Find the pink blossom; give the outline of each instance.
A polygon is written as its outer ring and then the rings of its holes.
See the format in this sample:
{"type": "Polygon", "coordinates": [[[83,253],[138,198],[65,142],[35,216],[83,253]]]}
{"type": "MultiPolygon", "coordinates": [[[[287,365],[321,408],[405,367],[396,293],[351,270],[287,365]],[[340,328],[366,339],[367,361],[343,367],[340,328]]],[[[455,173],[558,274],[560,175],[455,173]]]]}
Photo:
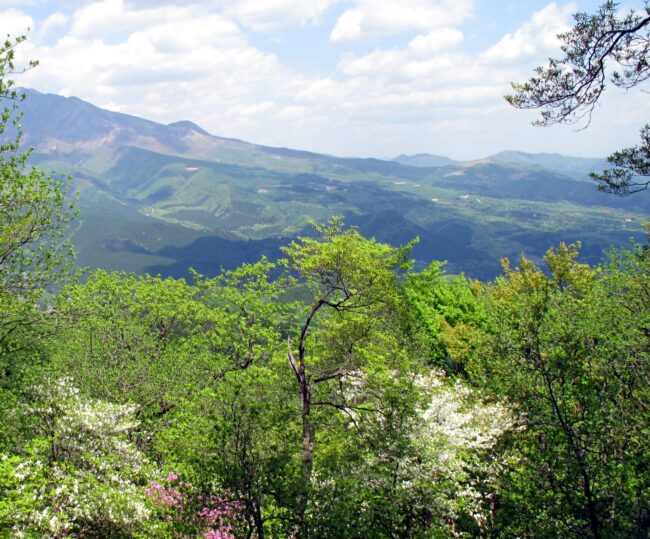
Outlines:
{"type": "Polygon", "coordinates": [[[206,539],[235,539],[235,536],[231,532],[231,530],[216,529],[211,529],[202,536],[206,539]]]}
{"type": "Polygon", "coordinates": [[[145,494],[157,505],[169,512],[165,518],[171,522],[175,521],[188,531],[193,529],[193,533],[203,533],[204,539],[235,539],[234,530],[232,524],[238,520],[243,509],[243,504],[237,501],[232,501],[232,496],[227,492],[217,495],[212,494],[207,496],[192,494],[193,488],[191,484],[179,481],[179,475],[170,471],[166,476],[168,487],[156,482],[150,482],[149,487],[144,489],[145,494]],[[197,501],[203,507],[200,511],[189,509],[197,507],[197,501]]]}

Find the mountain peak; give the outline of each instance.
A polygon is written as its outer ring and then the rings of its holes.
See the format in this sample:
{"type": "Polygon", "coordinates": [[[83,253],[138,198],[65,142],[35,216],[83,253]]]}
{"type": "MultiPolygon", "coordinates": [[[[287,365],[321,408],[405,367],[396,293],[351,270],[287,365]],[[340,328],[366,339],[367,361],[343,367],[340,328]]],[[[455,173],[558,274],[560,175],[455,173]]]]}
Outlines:
{"type": "Polygon", "coordinates": [[[195,131],[207,136],[212,136],[208,132],[193,122],[188,120],[181,120],[168,124],[168,127],[176,128],[180,128],[195,131]]]}

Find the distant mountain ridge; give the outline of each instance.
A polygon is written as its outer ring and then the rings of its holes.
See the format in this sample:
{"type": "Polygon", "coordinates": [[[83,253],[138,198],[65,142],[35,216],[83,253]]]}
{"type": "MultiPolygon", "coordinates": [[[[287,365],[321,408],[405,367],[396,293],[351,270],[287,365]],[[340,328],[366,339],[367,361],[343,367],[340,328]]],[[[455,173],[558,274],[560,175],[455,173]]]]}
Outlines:
{"type": "Polygon", "coordinates": [[[390,160],[409,166],[426,167],[439,167],[457,164],[458,162],[447,157],[425,153],[418,153],[420,154],[408,155],[400,155],[390,160]]]}
{"type": "MultiPolygon", "coordinates": [[[[187,120],[177,121],[166,125],[127,114],[102,109],[75,97],[64,97],[52,94],[45,94],[27,89],[28,99],[23,103],[25,136],[24,142],[45,153],[78,149],[91,149],[95,146],[114,148],[132,146],[163,153],[172,153],[199,158],[222,158],[229,162],[240,163],[236,150],[254,153],[258,152],[290,158],[311,159],[340,159],[346,162],[382,163],[387,167],[390,162],[413,167],[434,168],[476,162],[508,163],[540,167],[576,179],[586,179],[589,172],[601,170],[607,163],[604,158],[584,158],[542,153],[536,154],[508,150],[477,160],[462,162],[443,156],[425,153],[398,156],[388,161],[371,158],[342,158],[301,150],[263,146],[232,138],[225,138],[211,134],[194,122],[187,120]]],[[[246,162],[251,163],[248,155],[246,162]]]]}
{"type": "Polygon", "coordinates": [[[581,181],[591,181],[588,173],[601,171],[609,166],[606,158],[594,158],[574,157],[553,153],[545,153],[533,154],[520,151],[507,150],[484,158],[462,162],[442,156],[424,153],[412,155],[400,155],[391,160],[405,165],[423,167],[439,167],[479,162],[511,164],[544,169],[581,181]]]}
{"type": "Polygon", "coordinates": [[[72,237],[79,250],[81,264],[129,271],[184,275],[191,265],[204,272],[250,260],[261,254],[271,255],[285,239],[307,231],[307,221],[340,214],[366,234],[398,244],[418,235],[421,241],[412,253],[421,265],[435,258],[449,260],[449,270],[487,279],[498,272],[498,258],[518,255],[522,250],[536,257],[561,241],[583,240],[585,255],[596,261],[609,245],[625,242],[631,236],[643,238],[640,223],[650,208],[646,196],[619,198],[599,192],[580,176],[601,160],[508,151],[476,161],[460,162],[434,155],[399,156],[393,160],[338,157],[295,149],[269,147],[211,134],[191,121],[183,120],[168,125],[96,107],[77,98],[56,96],[29,90],[23,109],[24,142],[34,147],[32,161],[43,168],[71,174],[81,195],[81,215],[72,237]]]}
{"type": "Polygon", "coordinates": [[[500,163],[509,163],[541,167],[572,178],[582,181],[592,181],[589,177],[589,173],[594,172],[599,172],[610,166],[605,158],[596,158],[570,157],[554,153],[547,153],[533,154],[517,151],[505,151],[490,156],[486,158],[488,161],[500,163]]]}

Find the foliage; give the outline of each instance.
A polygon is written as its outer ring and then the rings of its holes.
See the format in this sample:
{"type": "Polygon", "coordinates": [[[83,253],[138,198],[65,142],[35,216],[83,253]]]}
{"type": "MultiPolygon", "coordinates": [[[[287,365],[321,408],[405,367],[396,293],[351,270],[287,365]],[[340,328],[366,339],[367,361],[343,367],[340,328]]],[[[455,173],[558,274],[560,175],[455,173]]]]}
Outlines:
{"type": "MultiPolygon", "coordinates": [[[[300,433],[293,392],[286,375],[286,365],[283,361],[272,365],[252,365],[245,370],[232,372],[204,399],[208,406],[206,413],[211,425],[210,451],[199,465],[205,469],[209,469],[223,487],[239,495],[239,502],[242,506],[247,534],[263,537],[265,533],[273,537],[289,535],[297,476],[296,458],[300,450],[300,433]]],[[[188,425],[188,433],[193,427],[188,425]]],[[[278,358],[284,360],[284,354],[278,358]]]]}
{"type": "MultiPolygon", "coordinates": [[[[547,67],[537,67],[535,76],[523,84],[512,83],[516,94],[505,97],[515,107],[527,109],[542,109],[540,125],[577,121],[586,116],[590,116],[608,83],[621,88],[630,89],[646,81],[650,76],[650,64],[648,60],[650,48],[650,11],[647,0],[641,14],[631,10],[627,15],[618,16],[618,4],[611,0],[604,3],[595,14],[579,13],[574,15],[575,25],[570,31],[558,36],[563,42],[562,49],[564,56],[559,59],[550,59],[547,67]]],[[[591,176],[599,183],[599,189],[623,195],[646,189],[650,184],[647,178],[650,165],[650,146],[649,141],[650,125],[646,125],[641,131],[642,145],[614,153],[608,160],[616,167],[591,176]]]]}
{"type": "MultiPolygon", "coordinates": [[[[325,449],[325,457],[318,458],[315,470],[315,535],[322,537],[438,537],[469,537],[489,532],[496,486],[496,477],[508,466],[497,458],[499,441],[512,426],[513,420],[506,406],[481,402],[469,387],[449,379],[442,371],[435,370],[409,381],[394,379],[392,385],[383,380],[384,401],[392,400],[392,404],[362,418],[341,414],[341,418],[356,435],[354,439],[339,439],[337,445],[325,449]]],[[[367,390],[364,383],[357,383],[357,391],[367,390]]]]}
{"type": "Polygon", "coordinates": [[[294,354],[293,335],[288,338],[288,359],[300,396],[302,435],[301,475],[295,511],[296,523],[292,534],[303,537],[307,532],[306,514],[309,506],[318,427],[320,422],[328,420],[325,410],[364,411],[369,400],[365,395],[351,401],[346,398],[346,383],[351,374],[360,371],[378,375],[398,365],[403,365],[408,358],[400,349],[404,336],[399,325],[399,293],[396,270],[408,268],[407,255],[410,245],[400,249],[365,238],[354,229],[343,230],[341,218],[334,218],[324,225],[314,224],[317,238],[303,237],[284,248],[290,267],[310,292],[297,328],[297,354],[294,354]]]}
{"type": "Polygon", "coordinates": [[[182,280],[95,271],[83,282],[62,287],[52,306],[63,320],[54,339],[41,342],[41,361],[24,378],[41,380],[30,391],[8,391],[1,428],[5,436],[0,463],[0,537],[247,537],[571,537],[645,536],[648,530],[650,449],[648,445],[650,269],[647,246],[612,253],[609,263],[596,269],[577,261],[578,247],[564,245],[546,254],[547,272],[523,256],[517,269],[504,260],[504,276],[485,284],[445,275],[439,262],[415,274],[410,268],[409,251],[366,238],[337,219],[315,226],[313,235],[299,238],[284,248],[286,258],[273,263],[265,258],[211,278],[196,274],[193,286],[182,280]]]}
{"type": "Polygon", "coordinates": [[[610,266],[599,270],[577,262],[577,246],[563,246],[547,253],[548,275],[522,256],[519,269],[511,269],[505,261],[505,275],[493,285],[485,287],[482,297],[494,329],[474,342],[478,350],[468,354],[466,347],[457,349],[472,380],[496,396],[508,398],[524,428],[512,434],[512,446],[521,461],[504,479],[501,488],[503,495],[498,525],[504,535],[571,536],[607,537],[620,536],[642,536],[647,533],[650,484],[647,437],[650,360],[648,352],[650,289],[647,252],[641,251],[615,257],[610,266]]]}
{"type": "Polygon", "coordinates": [[[33,400],[19,412],[28,415],[32,423],[33,435],[20,455],[3,455],[0,468],[3,503],[0,507],[0,533],[4,530],[17,536],[81,537],[131,537],[144,530],[151,514],[140,485],[154,469],[146,457],[135,448],[127,436],[136,426],[133,407],[86,399],[80,396],[71,379],[49,380],[33,389],[33,400]]]}
{"type": "Polygon", "coordinates": [[[452,371],[462,370],[462,366],[453,362],[447,350],[445,337],[451,329],[457,326],[461,328],[471,323],[480,327],[488,323],[487,315],[475,295],[471,282],[462,275],[450,277],[444,275],[443,264],[433,261],[429,267],[417,273],[408,273],[404,284],[405,296],[409,310],[420,326],[433,363],[452,371]]]}
{"type": "MultiPolygon", "coordinates": [[[[52,318],[48,313],[36,310],[35,305],[41,298],[45,287],[58,282],[65,274],[72,251],[71,245],[65,241],[65,226],[72,217],[72,207],[66,200],[67,182],[63,179],[54,177],[26,164],[31,150],[21,150],[20,144],[21,132],[20,119],[15,102],[24,98],[13,87],[14,81],[8,78],[15,73],[14,57],[15,47],[23,41],[25,37],[20,37],[13,41],[7,40],[0,45],[0,99],[14,101],[13,105],[4,105],[0,117],[0,361],[6,361],[5,356],[25,347],[43,333],[43,326],[38,323],[52,318]]],[[[2,370],[8,369],[7,365],[0,364],[2,370]]],[[[36,62],[31,62],[30,67],[36,66],[36,62]]]]}
{"type": "MultiPolygon", "coordinates": [[[[21,36],[12,40],[8,37],[0,45],[0,101],[5,101],[0,111],[0,452],[20,443],[22,423],[11,416],[12,412],[24,402],[23,390],[39,378],[39,370],[46,361],[46,340],[58,330],[59,317],[57,311],[46,305],[49,290],[67,277],[73,249],[65,238],[67,225],[74,215],[72,204],[66,201],[68,186],[66,178],[47,174],[27,164],[32,150],[21,148],[22,125],[18,105],[26,96],[14,88],[14,81],[10,78],[21,71],[15,64],[15,49],[26,39],[21,36]]],[[[35,67],[38,62],[30,62],[25,69],[35,67]]],[[[5,461],[10,470],[12,459],[5,461]]]]}
{"type": "Polygon", "coordinates": [[[53,368],[75,378],[81,389],[90,396],[115,402],[138,404],[138,415],[144,417],[161,417],[175,406],[174,399],[192,388],[200,387],[200,381],[214,374],[215,364],[211,351],[222,346],[219,312],[209,309],[195,298],[197,292],[184,281],[145,276],[139,277],[99,270],[89,275],[85,283],[69,285],[61,291],[55,308],[67,319],[67,324],[61,328],[54,346],[53,368]]]}

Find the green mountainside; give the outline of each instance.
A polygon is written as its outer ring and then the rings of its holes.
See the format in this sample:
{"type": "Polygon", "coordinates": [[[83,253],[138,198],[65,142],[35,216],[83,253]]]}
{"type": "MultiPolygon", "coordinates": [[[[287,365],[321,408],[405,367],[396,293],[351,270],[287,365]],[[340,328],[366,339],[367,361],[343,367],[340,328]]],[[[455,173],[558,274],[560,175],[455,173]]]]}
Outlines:
{"type": "Polygon", "coordinates": [[[341,158],[309,152],[261,146],[211,135],[191,122],[183,121],[166,125],[98,108],[79,99],[29,92],[23,105],[24,142],[34,148],[33,162],[43,169],[69,173],[75,178],[74,187],[80,194],[80,215],[73,234],[81,265],[183,276],[190,266],[205,274],[258,258],[262,254],[277,256],[278,246],[305,230],[308,221],[342,214],[364,234],[396,245],[420,237],[413,254],[422,265],[433,259],[448,260],[448,270],[486,279],[497,274],[499,257],[517,257],[523,250],[534,260],[561,241],[583,241],[582,255],[593,263],[612,245],[626,244],[630,237],[643,238],[642,224],[650,207],[647,196],[620,198],[598,192],[593,184],[583,179],[590,169],[598,170],[603,160],[506,152],[482,160],[462,163],[435,156],[401,156],[395,160],[341,158]]]}

